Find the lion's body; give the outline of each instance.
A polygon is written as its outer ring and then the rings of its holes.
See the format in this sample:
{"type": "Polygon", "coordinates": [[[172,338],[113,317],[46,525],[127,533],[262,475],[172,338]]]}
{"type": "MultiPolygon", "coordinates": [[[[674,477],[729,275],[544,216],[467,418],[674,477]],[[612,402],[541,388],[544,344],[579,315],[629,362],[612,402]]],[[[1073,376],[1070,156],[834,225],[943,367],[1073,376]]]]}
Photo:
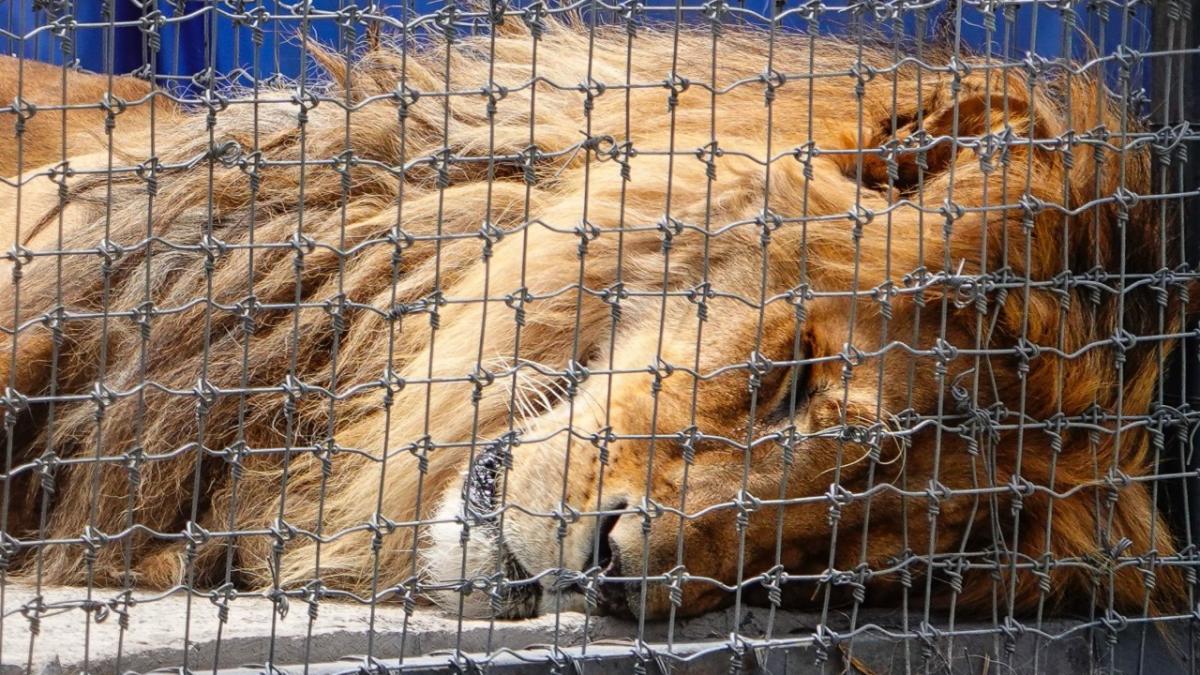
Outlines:
{"type": "MultiPolygon", "coordinates": [[[[1086,603],[1103,543],[1129,538],[1128,556],[1171,557],[1175,547],[1144,482],[1105,480],[1152,470],[1144,431],[1062,432],[1061,453],[1045,429],[1016,432],[1016,421],[1078,416],[1095,406],[1114,414],[1146,415],[1156,375],[1154,344],[1127,349],[1121,371],[1111,344],[1059,359],[1125,329],[1138,336],[1176,325],[1179,307],[1149,310],[1150,290],[1125,300],[1040,287],[946,297],[939,271],[1049,280],[1068,268],[1152,272],[1162,266],[1158,225],[1135,207],[1123,242],[1111,198],[1068,218],[1044,208],[1023,225],[1022,195],[1075,209],[1092,199],[1149,188],[1146,154],[1075,147],[1069,171],[1062,150],[1011,143],[989,172],[974,151],[951,152],[949,137],[981,138],[1010,126],[1015,137],[1060,138],[1066,129],[1130,128],[1093,82],[1077,75],[1048,91],[1015,75],[970,73],[955,97],[946,74],[896,67],[889,51],[781,34],[770,59],[762,35],[640,32],[628,47],[624,31],[552,26],[539,41],[510,24],[494,41],[472,37],[464,46],[374,50],[346,66],[318,53],[333,82],[301,125],[289,92],[263,92],[264,103],[229,105],[208,130],[205,111],[184,112],[158,96],[152,148],[147,102],[118,115],[110,138],[99,115],[68,116],[68,161],[99,169],[143,165],[143,170],[69,177],[60,210],[58,184],[36,176],[0,208],[3,244],[76,253],[24,258],[19,282],[0,296],[0,381],[35,401],[9,421],[11,448],[6,531],[25,540],[72,540],[26,552],[21,570],[57,583],[298,585],[312,579],[361,594],[411,582],[487,576],[511,557],[521,570],[586,569],[597,547],[596,518],[583,517],[558,534],[553,512],[629,509],[607,532],[625,575],[662,574],[683,561],[690,574],[732,584],[782,564],[792,575],[892,567],[864,580],[870,603],[900,594],[898,565],[924,576],[923,555],[990,548],[958,593],[938,575],[938,596],[984,612],[999,597],[1025,611],[1042,601],[1086,603]],[[503,481],[504,525],[474,528],[465,553],[459,542],[462,486],[469,459],[515,430],[521,438],[503,481]],[[999,435],[899,423],[901,413],[970,415],[950,393],[954,382],[999,419],[999,435]],[[922,170],[913,152],[900,154],[892,185],[879,149],[921,124],[934,141],[922,170]],[[791,368],[766,368],[753,388],[745,365],[756,350],[772,363],[811,360],[798,403],[787,403],[791,368]],[[760,499],[793,498],[789,507],[761,506],[736,530],[737,508],[703,509],[735,500],[743,490],[760,499]],[[644,540],[636,508],[645,496],[664,506],[704,515],[681,523],[671,511],[655,518],[644,540]],[[1010,355],[974,355],[1024,342],[1045,347],[1024,366],[1010,355]],[[826,495],[835,481],[852,494],[891,483],[832,512],[826,495]],[[852,92],[859,59],[877,69],[860,102],[852,92]],[[912,432],[884,439],[873,462],[862,441],[895,426],[912,432]],[[691,86],[626,88],[620,83],[661,83],[674,68],[691,86]],[[837,77],[762,79],[765,71],[843,73],[837,77]],[[1045,571],[1056,581],[1039,591],[1038,561],[1076,561],[1045,571]],[[779,441],[792,423],[804,440],[787,452],[779,441]],[[488,79],[507,89],[488,114],[488,79]],[[819,432],[850,427],[864,431],[856,440],[819,432]],[[945,202],[968,207],[947,227],[945,202]],[[146,157],[161,159],[151,195],[146,157]],[[936,486],[974,492],[951,498],[936,486]],[[688,429],[703,435],[688,452],[688,429]]],[[[1154,589],[1129,565],[1106,580],[1119,607],[1161,606],[1182,586],[1174,567],[1158,567],[1154,589]]],[[[22,132],[26,176],[59,162],[61,129],[45,124],[22,132]]],[[[732,597],[713,583],[684,583],[685,612],[700,612],[732,597]]],[[[94,103],[108,83],[78,75],[69,99],[94,103]]],[[[645,600],[651,614],[666,611],[668,591],[654,585],[645,600]]],[[[15,63],[3,64],[0,92],[15,90],[15,63]]],[[[5,173],[17,173],[17,155],[0,154],[5,173]]],[[[793,583],[802,602],[814,586],[793,583]]]]}

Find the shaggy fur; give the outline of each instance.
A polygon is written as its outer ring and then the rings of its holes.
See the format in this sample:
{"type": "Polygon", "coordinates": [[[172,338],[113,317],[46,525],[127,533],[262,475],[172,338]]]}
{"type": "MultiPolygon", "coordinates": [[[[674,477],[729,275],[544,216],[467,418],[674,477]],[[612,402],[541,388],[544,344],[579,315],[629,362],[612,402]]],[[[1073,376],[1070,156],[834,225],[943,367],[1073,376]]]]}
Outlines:
{"type": "MultiPolygon", "coordinates": [[[[181,110],[130,81],[117,80],[144,103],[116,116],[110,137],[96,114],[68,115],[69,147],[60,148],[58,125],[27,126],[0,158],[5,175],[68,158],[74,167],[134,166],[154,152],[164,164],[152,185],[136,172],[71,176],[64,192],[43,177],[7,194],[0,218],[6,244],[73,254],[20,258],[19,283],[0,293],[0,381],[29,397],[60,397],[8,413],[7,531],[25,542],[17,571],[55,583],[218,584],[297,588],[311,581],[365,595],[419,579],[433,596],[457,602],[450,580],[604,564],[609,575],[660,575],[685,564],[681,612],[692,615],[732,601],[729,586],[781,565],[791,575],[787,603],[821,602],[816,579],[830,566],[862,582],[867,603],[895,603],[905,571],[966,611],[1109,606],[1124,612],[1165,611],[1186,596],[1174,566],[1137,567],[1131,555],[1170,561],[1176,548],[1142,478],[1154,469],[1145,431],[1100,418],[1090,432],[1041,422],[1099,410],[1146,415],[1166,342],[1116,346],[1118,328],[1140,336],[1177,328],[1180,298],[1145,285],[1127,294],[1078,286],[955,287],[939,281],[944,272],[1048,281],[1068,269],[1151,273],[1170,264],[1155,211],[1090,200],[1149,189],[1148,153],[1076,142],[1030,149],[1027,139],[1060,139],[1067,130],[1105,130],[1116,147],[1133,124],[1095,81],[1079,75],[1038,80],[972,67],[957,92],[949,75],[893,65],[892,51],[786,34],[769,43],[753,30],[669,33],[549,24],[538,40],[512,19],[493,38],[369,50],[348,64],[317,50],[329,99],[301,114],[288,91],[263,91],[260,105],[234,104],[216,114],[181,110]],[[512,464],[497,480],[504,519],[484,518],[463,537],[463,483],[470,457],[487,453],[512,464]],[[852,77],[762,79],[769,60],[781,73],[874,71],[857,99],[852,77]],[[950,140],[1008,134],[1009,144],[986,159],[950,140]],[[576,83],[662,83],[673,68],[680,77],[672,105],[668,87],[575,87],[576,83]],[[927,154],[902,153],[891,176],[882,151],[899,144],[929,144],[927,154]],[[930,569],[920,556],[961,552],[967,564],[930,569]],[[440,164],[444,147],[454,155],[503,159],[440,164]],[[646,495],[667,510],[645,519],[638,510],[646,495]],[[597,509],[626,509],[597,533],[597,509]],[[490,81],[507,88],[493,105],[479,92],[490,81]],[[731,507],[742,491],[776,503],[731,507]],[[493,441],[517,430],[509,457],[493,441]],[[996,435],[977,424],[982,413],[1000,423],[996,435]],[[103,238],[117,245],[108,261],[96,252],[103,238]],[[871,499],[839,499],[831,483],[871,499]],[[949,414],[943,428],[913,418],[949,414]],[[255,170],[254,157],[285,163],[255,170]],[[83,318],[58,321],[57,306],[83,318]]],[[[664,584],[606,590],[605,608],[663,615],[671,604],[664,584]]],[[[511,617],[538,611],[537,594],[513,591],[491,608],[511,617]]],[[[72,74],[68,100],[96,102],[107,81],[72,74]]],[[[25,79],[25,99],[58,102],[54,78],[25,79]]],[[[0,91],[14,92],[17,64],[0,69],[0,91]]],[[[837,583],[832,598],[851,599],[855,585],[837,583]]],[[[925,61],[948,64],[950,54],[926,51],[925,61]]],[[[477,592],[465,611],[488,613],[477,592]]]]}

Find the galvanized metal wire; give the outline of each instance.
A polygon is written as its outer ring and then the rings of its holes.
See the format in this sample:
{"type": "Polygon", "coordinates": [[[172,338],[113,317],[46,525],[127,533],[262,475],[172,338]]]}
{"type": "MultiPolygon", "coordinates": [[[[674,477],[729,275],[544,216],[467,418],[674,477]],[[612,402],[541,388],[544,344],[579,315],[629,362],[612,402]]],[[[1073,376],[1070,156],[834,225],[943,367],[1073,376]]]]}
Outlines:
{"type": "MultiPolygon", "coordinates": [[[[414,551],[410,582],[399,587],[373,583],[369,594],[324,584],[319,565],[305,587],[276,585],[263,591],[240,587],[234,551],[239,541],[275,541],[279,549],[297,538],[325,545],[367,532],[383,547],[395,533],[442,523],[462,525],[465,537],[472,522],[437,519],[431,506],[410,522],[385,517],[331,529],[320,521],[314,530],[287,523],[286,486],[290,458],[356,455],[381,467],[376,499],[382,501],[389,457],[411,454],[423,463],[440,451],[465,448],[473,462],[488,444],[508,447],[555,438],[570,454],[629,440],[644,443],[647,477],[662,447],[703,447],[707,442],[740,454],[740,478],[732,483],[727,498],[697,509],[688,503],[688,473],[679,485],[679,501],[603,508],[604,473],[600,472],[594,510],[537,511],[501,492],[491,517],[501,521],[514,511],[565,525],[612,515],[694,521],[716,511],[748,512],[818,504],[831,510],[828,568],[816,574],[789,572],[784,564],[789,543],[780,524],[774,542],[774,566],[751,576],[739,564],[736,580],[691,574],[682,563],[685,543],[681,528],[677,542],[677,566],[664,574],[642,569],[624,571],[640,581],[641,605],[633,610],[628,645],[596,645],[602,662],[606,657],[643,673],[688,666],[718,656],[740,670],[756,654],[762,664],[773,654],[803,648],[820,665],[855,664],[855,648],[873,639],[897,645],[896,672],[941,672],[966,668],[954,640],[991,639],[992,649],[985,655],[998,664],[1011,664],[1016,641],[1032,635],[1042,650],[1081,635],[1094,636],[1088,666],[1095,671],[1116,670],[1118,636],[1139,635],[1137,664],[1148,669],[1155,655],[1145,653],[1155,629],[1182,636],[1182,657],[1195,664],[1200,612],[1195,600],[1200,551],[1192,540],[1199,464],[1192,456],[1199,426],[1195,318],[1179,309],[1182,328],[1163,310],[1155,330],[1123,332],[1072,350],[1058,344],[1032,344],[1023,334],[1014,347],[995,346],[981,336],[974,344],[951,344],[944,318],[934,346],[921,346],[919,322],[908,335],[890,327],[886,318],[879,350],[844,352],[816,359],[797,353],[775,367],[862,362],[901,352],[933,370],[950,359],[973,361],[972,377],[942,382],[934,412],[912,411],[913,373],[884,373],[878,379],[908,378],[911,406],[899,424],[865,424],[812,432],[763,433],[751,426],[744,438],[709,433],[697,419],[696,388],[732,371],[751,375],[764,367],[754,359],[762,353],[762,318],[774,304],[799,305],[823,298],[880,301],[935,295],[945,311],[956,303],[967,307],[990,295],[1077,291],[1131,298],[1139,288],[1182,293],[1198,279],[1196,203],[1200,200],[1194,153],[1200,139],[1200,117],[1196,117],[1197,4],[1187,1],[939,0],[786,1],[771,3],[762,10],[717,0],[695,3],[601,1],[446,4],[433,7],[396,2],[216,1],[206,3],[131,1],[141,15],[118,20],[114,0],[103,2],[106,21],[80,22],[70,0],[35,2],[32,14],[23,3],[0,2],[20,31],[0,30],[0,46],[19,53],[25,44],[49,42],[70,62],[80,34],[99,34],[111,42],[118,29],[137,29],[146,58],[138,75],[159,87],[140,101],[110,96],[93,104],[38,102],[35,109],[26,98],[0,103],[0,121],[21,133],[22,123],[36,114],[92,107],[117,126],[125,109],[167,103],[208,113],[208,150],[182,161],[166,161],[155,154],[155,122],[151,122],[150,155],[134,162],[111,151],[105,168],[70,168],[68,164],[0,179],[18,195],[34,182],[92,177],[109,182],[134,175],[144,181],[147,212],[164,207],[156,199],[157,177],[171,173],[240,168],[252,182],[273,167],[299,167],[299,217],[291,239],[224,243],[213,230],[212,195],[206,233],[195,241],[175,240],[148,230],[142,239],[117,243],[108,231],[98,232],[94,249],[38,248],[16,245],[3,253],[13,271],[12,293],[20,293],[22,268],[35,260],[93,256],[102,275],[116,259],[167,252],[215,261],[241,250],[249,254],[248,280],[254,278],[256,257],[274,252],[294,256],[297,280],[294,302],[263,303],[252,298],[230,303],[214,295],[211,267],[189,303],[165,306],[153,303],[154,288],[144,288],[144,305],[109,309],[107,276],[99,312],[68,308],[62,298],[51,312],[0,318],[0,333],[12,339],[6,355],[15,373],[19,356],[15,337],[48,326],[57,336],[52,369],[60,365],[62,329],[83,324],[104,337],[115,322],[135,322],[143,329],[142,378],[132,387],[117,387],[106,381],[106,339],[101,338],[95,381],[75,390],[21,391],[10,381],[0,399],[6,415],[0,575],[21,556],[68,546],[82,557],[104,547],[130,548],[136,536],[190,550],[208,542],[225,542],[223,572],[217,584],[200,583],[189,565],[176,586],[159,592],[140,589],[132,573],[115,589],[91,580],[69,602],[36,600],[15,606],[0,595],[0,624],[29,624],[29,646],[5,643],[2,650],[28,650],[32,666],[33,640],[89,640],[91,622],[150,610],[165,597],[187,597],[189,613],[216,612],[224,624],[242,601],[266,598],[281,618],[292,605],[309,611],[311,626],[324,602],[356,603],[370,617],[368,653],[344,670],[405,670],[405,659],[380,655],[372,618],[379,605],[400,604],[410,613],[434,610],[420,607],[422,595],[438,591],[504,594],[512,585],[554,581],[590,589],[594,601],[599,570],[530,569],[528,579],[508,579],[505,569],[488,579],[421,580],[414,551]],[[346,199],[342,199],[342,240],[316,240],[304,232],[305,172],[329,168],[348,175],[351,166],[369,166],[395,177],[404,209],[404,178],[423,170],[440,179],[463,167],[509,167],[535,179],[535,164],[546,161],[627,162],[632,155],[667,159],[667,185],[678,163],[737,157],[762,167],[768,187],[772,168],[786,163],[809,163],[818,155],[857,158],[886,150],[770,146],[762,156],[722,146],[714,115],[719,99],[743,87],[807,86],[819,78],[839,78],[849,85],[915,65],[923,74],[955,77],[963,72],[964,16],[983,18],[984,46],[974,50],[986,69],[1021,72],[1036,86],[1050,74],[1099,77],[1126,103],[1129,119],[1122,129],[1069,129],[1054,137],[1019,139],[1001,135],[929,136],[899,152],[923,156],[946,142],[996,163],[1019,143],[1049,152],[1127,152],[1148,147],[1156,164],[1153,192],[1138,195],[1123,186],[1073,205],[1033,199],[1029,175],[1013,175],[1027,197],[1018,205],[927,203],[922,191],[890,199],[885,209],[863,208],[860,193],[856,212],[836,217],[848,222],[847,235],[891,220],[896,213],[922,213],[932,230],[956,218],[986,217],[998,208],[1059,213],[1064,220],[1134,203],[1156,203],[1162,231],[1174,235],[1176,250],[1152,273],[1109,268],[1065,269],[1052,279],[1026,279],[1011,268],[968,273],[948,259],[942,269],[904,270],[911,282],[902,287],[860,286],[855,258],[855,280],[848,288],[772,292],[763,284],[755,293],[740,295],[703,282],[695,288],[674,288],[667,282],[671,265],[669,246],[663,252],[663,285],[657,289],[626,288],[619,263],[614,285],[590,288],[585,277],[588,241],[603,237],[695,233],[709,239],[830,220],[829,215],[774,214],[767,187],[761,196],[761,217],[730,222],[683,222],[674,215],[671,189],[659,222],[622,222],[618,230],[544,221],[526,212],[515,226],[487,225],[478,233],[409,234],[398,224],[387,234],[346,244],[346,199]],[[966,549],[947,554],[909,546],[910,532],[900,531],[903,553],[887,568],[838,569],[835,548],[837,538],[855,536],[838,526],[837,514],[851,504],[865,504],[868,523],[872,506],[891,496],[920,508],[952,498],[1057,501],[1091,490],[1117,492],[1130,481],[1151,484],[1159,503],[1171,500],[1177,556],[1129,555],[1115,542],[1108,564],[1145,570],[1148,575],[1168,565],[1186,570],[1191,610],[1173,615],[1124,615],[1098,608],[1090,616],[1050,617],[1044,589],[1034,617],[1013,612],[1015,586],[997,583],[991,621],[957,621],[951,609],[938,606],[933,572],[960,579],[964,573],[985,571],[997,577],[1053,568],[1088,567],[1093,561],[1000,556],[995,549],[966,549]],[[620,80],[556,82],[536,77],[524,82],[475,82],[468,90],[452,83],[448,66],[439,90],[414,90],[405,80],[393,92],[353,99],[349,93],[330,96],[309,62],[309,37],[315,24],[338,25],[338,45],[349,70],[362,41],[391,34],[400,45],[465,33],[486,35],[502,20],[532,24],[569,15],[580,17],[594,47],[595,30],[613,24],[630,32],[628,64],[633,58],[634,37],[640,30],[672,31],[678,45],[680,31],[708,31],[713,57],[708,81],[677,79],[678,61],[662,64],[665,81],[620,80]],[[1104,469],[1089,484],[1046,485],[1021,480],[954,488],[876,479],[876,455],[864,490],[841,485],[840,469],[830,474],[828,492],[796,496],[752,493],[751,450],[775,444],[795,446],[816,437],[905,446],[915,434],[936,433],[935,467],[945,438],[986,445],[1001,436],[1090,432],[1096,438],[1146,430],[1158,470],[1137,478],[1104,469]],[[714,118],[707,147],[636,147],[630,139],[638,122],[627,112],[621,138],[592,129],[590,106],[577,142],[547,153],[538,149],[539,130],[530,117],[528,153],[453,152],[408,157],[393,166],[362,156],[348,132],[372,104],[410,105],[417,97],[447,101],[467,97],[495,107],[507,94],[529,90],[532,109],[539,90],[578,91],[582,102],[599,95],[625,98],[627,111],[634,91],[661,88],[666,96],[686,86],[710,97],[714,118]],[[655,426],[650,434],[624,433],[606,420],[603,435],[568,425],[545,436],[522,435],[517,413],[511,417],[507,436],[487,439],[478,433],[478,401],[462,400],[462,414],[476,416],[476,433],[467,442],[442,443],[432,440],[428,395],[424,411],[386,409],[384,428],[398,415],[425,415],[424,437],[385,440],[383,454],[339,444],[338,403],[377,393],[387,399],[401,388],[514,380],[529,372],[562,383],[561,402],[573,407],[584,377],[678,373],[694,381],[690,427],[684,430],[655,426]],[[14,531],[7,527],[10,505],[23,498],[9,486],[26,479],[41,481],[51,495],[55,473],[73,465],[124,467],[132,475],[167,460],[194,459],[196,467],[188,503],[180,508],[197,514],[204,493],[201,465],[206,458],[234,466],[253,456],[278,456],[285,465],[276,521],[257,530],[237,527],[231,512],[225,529],[204,527],[193,517],[182,531],[162,531],[140,521],[131,501],[124,527],[116,532],[89,528],[67,539],[47,535],[47,507],[35,531],[14,531]],[[481,338],[474,371],[400,379],[394,372],[368,382],[340,377],[339,354],[345,337],[331,330],[328,386],[302,381],[297,349],[289,353],[288,377],[276,386],[252,385],[249,337],[263,312],[290,312],[293,333],[301,333],[301,312],[325,312],[333,326],[352,313],[371,313],[388,322],[388,334],[378,337],[380,351],[394,351],[400,321],[430,321],[436,334],[438,316],[447,306],[484,307],[484,322],[515,321],[517,351],[499,367],[484,352],[481,338]],[[550,292],[530,293],[523,282],[519,288],[486,287],[478,298],[445,295],[440,280],[432,294],[415,302],[400,301],[394,291],[402,274],[399,258],[380,273],[394,280],[390,310],[349,298],[341,287],[347,262],[373,249],[436,244],[439,280],[442,247],[467,238],[482,242],[483,250],[501,239],[527,237],[532,229],[580,237],[579,271],[575,283],[550,292]],[[1062,392],[1028,390],[1023,380],[1016,410],[986,405],[991,359],[1086,359],[1095,351],[1192,341],[1170,359],[1160,347],[1156,366],[1161,377],[1150,411],[1144,414],[1095,405],[1083,414],[1062,413],[1062,392]],[[58,456],[51,447],[27,461],[15,461],[17,421],[37,410],[44,425],[54,426],[56,406],[94,405],[97,416],[122,399],[149,406],[150,393],[194,402],[200,436],[196,442],[154,453],[141,448],[97,448],[94,455],[58,456]],[[842,25],[843,37],[861,48],[882,43],[895,57],[893,68],[819,71],[810,63],[777,63],[773,48],[760,76],[735,82],[718,82],[718,55],[723,28],[739,24],[757,30],[772,47],[782,32],[806,34],[816,43],[824,20],[842,25]],[[671,362],[663,351],[667,298],[689,299],[703,307],[715,297],[738,302],[760,315],[757,343],[745,345],[746,361],[707,369],[700,361],[701,320],[693,362],[671,362]],[[677,640],[671,627],[665,641],[648,640],[647,589],[705,584],[731,597],[731,632],[724,639],[697,645],[677,640]],[[163,317],[189,315],[197,307],[206,319],[197,329],[206,335],[194,386],[182,388],[147,377],[149,333],[163,317]],[[301,161],[268,157],[260,148],[257,126],[252,148],[221,140],[215,122],[230,107],[265,104],[293,105],[301,161]],[[520,360],[523,310],[531,304],[565,298],[577,305],[569,367],[563,371],[520,360]],[[243,429],[248,398],[277,396],[284,411],[280,447],[252,447],[241,432],[230,447],[208,447],[203,441],[205,424],[230,424],[208,412],[218,398],[239,400],[236,424],[243,429]],[[613,362],[623,301],[660,298],[656,349],[642,368],[623,368],[613,362]],[[258,45],[273,39],[276,65],[281,51],[296,50],[299,66],[294,77],[271,71],[253,54],[251,67],[221,73],[215,67],[220,23],[231,21],[258,45]],[[243,316],[245,335],[240,386],[230,387],[209,379],[213,316],[243,316]],[[207,25],[209,66],[192,76],[160,75],[155,57],[164,50],[181,50],[179,30],[164,42],[164,29],[197,22],[207,25]],[[589,362],[584,370],[579,310],[586,298],[600,299],[612,308],[608,363],[589,362]],[[334,156],[307,151],[304,117],[314,106],[336,107],[344,116],[347,133],[342,151],[334,156]],[[1036,35],[1037,17],[1051,15],[1075,28],[1063,31],[1059,56],[1047,56],[1015,47],[1017,11],[1031,12],[1036,35]],[[775,628],[783,591],[791,585],[820,588],[811,632],[782,634],[775,628]],[[873,579],[900,579],[893,622],[876,620],[860,592],[845,612],[830,600],[837,588],[863,589],[873,579]],[[325,250],[337,259],[339,290],[330,299],[305,298],[300,280],[305,256],[325,250]],[[306,437],[294,418],[295,401],[315,397],[328,403],[327,427],[320,437],[306,437]],[[89,618],[74,636],[38,636],[38,625],[46,616],[82,610],[89,618]],[[770,599],[764,630],[742,634],[749,588],[766,588],[770,599]],[[1058,397],[1059,415],[1037,420],[1024,411],[1031,397],[1058,397]],[[955,55],[949,62],[929,56],[934,41],[955,55]],[[1116,48],[1110,46],[1113,15],[1122,18],[1116,48]],[[1091,41],[1099,48],[1085,59],[1069,58],[1091,41]],[[292,41],[267,37],[294,30],[292,41]],[[1130,25],[1152,17],[1153,26],[1130,25]]],[[[556,632],[545,650],[518,650],[492,643],[481,653],[458,648],[444,662],[466,673],[517,660],[560,672],[584,661],[556,632]]],[[[264,670],[291,667],[274,654],[274,626],[264,646],[264,670]]],[[[220,654],[211,663],[193,663],[185,645],[177,665],[182,670],[218,669],[220,654]]],[[[1005,531],[996,548],[1013,551],[1028,533],[1005,531]]],[[[539,60],[562,57],[538,51],[534,30],[532,72],[539,60]]],[[[932,506],[923,527],[935,534],[940,524],[932,506]]],[[[851,302],[850,335],[838,339],[852,346],[857,302],[851,302]]],[[[739,561],[747,552],[745,529],[736,534],[739,561]]],[[[323,506],[332,487],[322,481],[318,498],[323,506]]],[[[451,122],[447,103],[442,136],[450,138],[451,122]]],[[[764,138],[772,139],[770,97],[764,138]]],[[[718,197],[711,176],[705,189],[710,201],[718,197]]],[[[407,629],[398,638],[401,654],[411,639],[407,629]]],[[[566,501],[568,471],[562,471],[562,501],[566,501]]],[[[677,604],[665,619],[674,627],[677,604]]]]}

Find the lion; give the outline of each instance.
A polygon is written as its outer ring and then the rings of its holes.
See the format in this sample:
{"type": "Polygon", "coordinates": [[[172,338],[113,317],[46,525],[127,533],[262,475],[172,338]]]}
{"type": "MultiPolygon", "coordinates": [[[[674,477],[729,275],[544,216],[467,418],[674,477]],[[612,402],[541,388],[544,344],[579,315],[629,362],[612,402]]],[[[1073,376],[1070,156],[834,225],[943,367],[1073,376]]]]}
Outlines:
{"type": "Polygon", "coordinates": [[[580,20],[508,17],[488,35],[387,42],[346,55],[309,45],[305,86],[211,91],[190,103],[128,76],[113,78],[5,59],[0,87],[16,135],[0,151],[6,290],[0,294],[0,382],[5,382],[5,554],[10,578],[116,587],[245,589],[304,596],[435,602],[466,616],[518,618],[567,608],[646,617],[691,616],[742,601],[782,606],[894,605],[910,594],[965,613],[1101,610],[1142,614],[1174,611],[1187,595],[1171,528],[1155,505],[1150,415],[1161,359],[1180,337],[1190,295],[1161,273],[1176,264],[1152,199],[1150,159],[1129,108],[1087,70],[1016,70],[930,44],[913,60],[877,44],[762,30],[591,26],[580,20]]]}

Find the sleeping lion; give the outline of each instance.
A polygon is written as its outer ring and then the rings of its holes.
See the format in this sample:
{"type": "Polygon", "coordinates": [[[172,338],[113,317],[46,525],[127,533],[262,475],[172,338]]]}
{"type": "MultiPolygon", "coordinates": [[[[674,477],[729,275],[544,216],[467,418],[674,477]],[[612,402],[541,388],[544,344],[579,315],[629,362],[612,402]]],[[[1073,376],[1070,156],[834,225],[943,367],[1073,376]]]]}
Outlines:
{"type": "Polygon", "coordinates": [[[491,36],[370,47],[348,60],[313,47],[307,86],[210,91],[206,103],[185,105],[133,78],[90,75],[8,58],[0,71],[4,118],[17,132],[0,147],[3,290],[0,294],[0,382],[4,383],[6,559],[11,575],[57,584],[262,589],[305,597],[345,595],[437,603],[469,616],[523,617],[565,608],[654,617],[693,615],[739,601],[802,606],[895,605],[907,593],[970,613],[1064,611],[1089,607],[1134,614],[1173,612],[1186,596],[1173,535],[1153,499],[1155,461],[1148,429],[1160,360],[1181,332],[1188,290],[1158,273],[1175,265],[1151,191],[1149,151],[1128,111],[1091,75],[1048,65],[1003,69],[932,47],[902,62],[891,49],[780,32],[771,44],[755,29],[661,31],[509,17],[491,36]]]}

